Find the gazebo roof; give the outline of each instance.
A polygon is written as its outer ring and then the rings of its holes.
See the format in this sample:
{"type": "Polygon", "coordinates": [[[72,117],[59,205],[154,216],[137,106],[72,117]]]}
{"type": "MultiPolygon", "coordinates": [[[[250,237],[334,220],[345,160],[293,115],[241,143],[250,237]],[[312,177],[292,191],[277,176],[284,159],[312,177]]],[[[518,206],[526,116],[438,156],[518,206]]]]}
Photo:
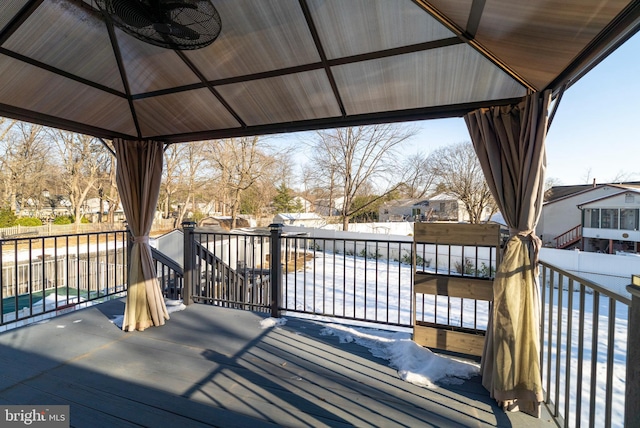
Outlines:
{"type": "Polygon", "coordinates": [[[152,139],[175,142],[377,123],[459,116],[478,107],[510,103],[532,91],[559,90],[572,84],[640,28],[640,0],[525,1],[492,0],[212,0],[222,19],[222,34],[209,46],[198,50],[176,51],[149,45],[105,23],[93,0],[7,0],[0,2],[0,115],[107,138],[152,139]]]}

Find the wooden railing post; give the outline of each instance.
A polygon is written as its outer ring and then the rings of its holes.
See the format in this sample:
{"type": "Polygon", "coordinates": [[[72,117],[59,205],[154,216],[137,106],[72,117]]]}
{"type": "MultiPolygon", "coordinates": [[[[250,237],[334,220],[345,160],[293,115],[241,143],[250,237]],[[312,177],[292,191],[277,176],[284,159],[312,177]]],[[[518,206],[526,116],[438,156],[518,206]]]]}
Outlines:
{"type": "Polygon", "coordinates": [[[271,300],[271,316],[275,318],[280,318],[281,296],[282,270],[281,261],[281,241],[283,226],[284,225],[275,223],[268,226],[271,232],[270,243],[270,260],[269,264],[270,272],[271,300]]]}
{"type": "Polygon", "coordinates": [[[182,225],[184,237],[183,266],[184,273],[182,297],[184,305],[189,305],[193,303],[192,297],[193,289],[196,283],[195,278],[195,255],[194,234],[193,234],[196,224],[195,222],[185,221],[182,225]]]}
{"type": "Polygon", "coordinates": [[[632,299],[629,311],[629,316],[627,330],[627,349],[626,372],[625,415],[624,427],[640,427],[640,324],[640,276],[632,275],[632,285],[627,286],[627,290],[631,293],[632,299]]]}

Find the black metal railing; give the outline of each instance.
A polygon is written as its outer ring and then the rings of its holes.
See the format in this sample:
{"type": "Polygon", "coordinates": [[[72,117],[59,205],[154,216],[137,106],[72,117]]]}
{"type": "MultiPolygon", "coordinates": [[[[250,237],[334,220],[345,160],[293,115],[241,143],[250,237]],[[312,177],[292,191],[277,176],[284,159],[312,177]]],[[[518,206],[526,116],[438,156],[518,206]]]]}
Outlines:
{"type": "Polygon", "coordinates": [[[192,272],[187,281],[191,301],[228,307],[260,311],[271,311],[271,292],[269,267],[269,238],[266,234],[252,233],[241,234],[212,232],[202,229],[185,228],[185,254],[191,253],[191,261],[185,267],[186,272],[192,272]]]}
{"type": "Polygon", "coordinates": [[[174,260],[168,257],[159,251],[153,248],[151,248],[157,276],[161,290],[162,290],[164,297],[175,300],[180,300],[183,298],[184,274],[183,268],[174,260]]]}
{"type": "Polygon", "coordinates": [[[44,237],[29,237],[5,239],[0,240],[0,248],[2,256],[0,260],[0,310],[2,314],[1,325],[31,321],[84,306],[90,302],[103,300],[126,291],[128,258],[127,246],[128,236],[125,230],[82,234],[63,235],[44,237]]]}
{"type": "Polygon", "coordinates": [[[620,295],[593,282],[541,261],[541,300],[542,304],[541,355],[545,401],[552,415],[561,427],[596,426],[623,427],[625,414],[625,384],[627,361],[627,342],[629,331],[628,321],[631,302],[629,297],[620,295]]]}
{"type": "Polygon", "coordinates": [[[185,294],[190,295],[191,301],[259,311],[269,311],[276,317],[282,312],[319,315],[332,318],[411,327],[413,318],[412,293],[412,239],[400,241],[316,238],[300,235],[283,234],[281,228],[276,227],[269,233],[219,233],[190,225],[185,228],[185,294]]]}
{"type": "Polygon", "coordinates": [[[334,318],[407,327],[411,327],[413,316],[412,294],[413,290],[412,255],[412,241],[404,241],[364,239],[310,238],[303,235],[283,235],[281,244],[282,262],[282,301],[280,307],[285,311],[334,318]]]}

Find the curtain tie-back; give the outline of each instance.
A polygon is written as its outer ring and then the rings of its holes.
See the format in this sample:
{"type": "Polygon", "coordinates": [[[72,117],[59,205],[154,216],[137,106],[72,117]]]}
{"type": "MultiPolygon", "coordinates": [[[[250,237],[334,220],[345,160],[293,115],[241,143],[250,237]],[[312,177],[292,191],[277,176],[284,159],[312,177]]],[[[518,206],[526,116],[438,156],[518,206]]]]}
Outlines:
{"type": "Polygon", "coordinates": [[[537,270],[539,252],[542,246],[542,242],[540,238],[536,235],[534,230],[525,230],[519,231],[515,229],[509,228],[511,238],[512,237],[516,236],[523,240],[527,240],[531,241],[532,246],[531,257],[533,263],[537,270]]]}
{"type": "Polygon", "coordinates": [[[132,241],[133,243],[134,244],[148,244],[149,242],[149,236],[137,236],[139,237],[134,237],[132,241]]]}

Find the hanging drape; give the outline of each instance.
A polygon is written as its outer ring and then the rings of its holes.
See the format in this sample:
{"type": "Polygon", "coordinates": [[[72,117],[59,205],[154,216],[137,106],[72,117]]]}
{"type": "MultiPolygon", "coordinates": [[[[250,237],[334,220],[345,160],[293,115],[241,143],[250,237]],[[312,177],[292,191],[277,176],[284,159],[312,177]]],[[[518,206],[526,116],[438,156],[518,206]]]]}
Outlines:
{"type": "Polygon", "coordinates": [[[539,356],[540,344],[540,310],[537,268],[537,259],[541,240],[533,233],[542,209],[546,160],[544,140],[547,130],[547,116],[551,95],[550,91],[528,95],[518,105],[502,106],[476,110],[464,117],[487,182],[510,231],[510,238],[507,242],[494,281],[494,297],[481,364],[483,384],[497,401],[507,410],[519,410],[540,417],[540,403],[543,399],[539,356]]]}
{"type": "Polygon", "coordinates": [[[148,327],[163,325],[169,317],[156,274],[148,239],[156,210],[159,195],[163,163],[163,143],[154,141],[131,141],[117,138],[113,140],[115,148],[117,164],[116,177],[118,189],[133,241],[129,270],[127,296],[122,329],[126,331],[138,330],[142,331],[148,327]]]}

